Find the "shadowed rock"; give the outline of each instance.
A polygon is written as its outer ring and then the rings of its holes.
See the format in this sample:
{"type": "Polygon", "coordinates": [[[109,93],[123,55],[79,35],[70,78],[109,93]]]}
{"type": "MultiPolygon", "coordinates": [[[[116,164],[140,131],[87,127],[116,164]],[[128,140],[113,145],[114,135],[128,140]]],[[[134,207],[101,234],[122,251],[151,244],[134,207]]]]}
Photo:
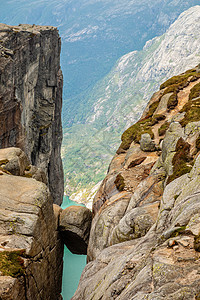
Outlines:
{"type": "Polygon", "coordinates": [[[62,211],[60,215],[60,224],[59,228],[61,232],[63,240],[66,245],[71,252],[75,254],[87,254],[87,249],[89,237],[89,235],[92,219],[92,214],[90,210],[85,207],[79,206],[70,206],[62,211]]]}

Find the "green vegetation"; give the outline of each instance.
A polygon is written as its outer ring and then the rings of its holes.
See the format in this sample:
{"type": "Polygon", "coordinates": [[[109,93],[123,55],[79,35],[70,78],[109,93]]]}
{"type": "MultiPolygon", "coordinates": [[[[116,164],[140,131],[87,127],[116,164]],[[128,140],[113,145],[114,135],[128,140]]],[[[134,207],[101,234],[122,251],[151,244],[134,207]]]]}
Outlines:
{"type": "MultiPolygon", "coordinates": [[[[173,93],[170,97],[167,104],[167,108],[170,110],[175,108],[177,106],[178,102],[177,95],[180,90],[187,86],[190,82],[200,78],[200,74],[195,71],[197,70],[194,69],[192,69],[187,72],[181,75],[175,76],[169,79],[160,86],[160,89],[162,89],[166,88],[163,95],[167,94],[168,93],[173,93]]],[[[200,95],[199,87],[200,89],[200,83],[199,85],[197,84],[191,91],[190,97],[189,101],[190,100],[200,95]]]]}
{"type": "Polygon", "coordinates": [[[192,159],[190,155],[190,145],[186,142],[185,142],[183,138],[180,138],[177,142],[176,148],[176,152],[174,156],[172,161],[173,167],[173,173],[172,175],[168,177],[168,179],[167,183],[169,183],[175,179],[185,174],[190,172],[192,168],[192,159]]]}
{"type": "Polygon", "coordinates": [[[148,117],[151,117],[154,113],[156,110],[158,106],[160,101],[159,100],[154,102],[149,106],[148,117]]]}
{"type": "Polygon", "coordinates": [[[115,181],[114,182],[116,186],[116,187],[120,192],[124,190],[125,186],[125,182],[123,176],[120,174],[119,173],[116,177],[115,181]]]}
{"type": "Polygon", "coordinates": [[[123,153],[125,151],[123,150],[128,150],[132,142],[134,141],[138,144],[141,138],[141,135],[145,133],[149,133],[152,139],[154,138],[154,135],[152,131],[152,117],[150,117],[139,121],[135,124],[130,127],[123,133],[121,138],[122,142],[118,150],[117,149],[117,154],[123,153]]]}
{"type": "Polygon", "coordinates": [[[147,115],[148,116],[143,119],[142,119],[135,124],[130,127],[123,133],[121,138],[122,142],[118,150],[117,149],[117,154],[123,153],[125,151],[123,150],[128,150],[130,146],[133,141],[137,143],[139,143],[142,134],[147,133],[151,136],[152,140],[154,137],[154,133],[153,135],[152,127],[160,121],[165,119],[166,118],[163,114],[158,114],[154,116],[152,116],[158,106],[159,102],[158,100],[157,102],[155,102],[150,106],[149,111],[147,115]]]}
{"type": "Polygon", "coordinates": [[[160,137],[161,136],[164,135],[169,127],[170,123],[167,121],[165,123],[161,125],[162,126],[158,129],[158,133],[160,137]]]}
{"type": "Polygon", "coordinates": [[[200,74],[196,72],[196,71],[194,68],[192,72],[186,72],[183,74],[176,76],[174,76],[169,79],[162,84],[161,83],[160,89],[163,89],[167,87],[172,86],[175,88],[173,89],[179,88],[179,90],[186,86],[187,86],[187,84],[189,77],[191,77],[190,81],[193,81],[197,79],[198,78],[200,78],[200,74]]]}
{"type": "Polygon", "coordinates": [[[173,109],[177,106],[178,102],[177,93],[173,93],[169,98],[167,105],[167,107],[169,110],[173,109]]]}
{"type": "Polygon", "coordinates": [[[185,114],[184,118],[180,123],[183,127],[187,125],[188,123],[193,122],[200,121],[200,98],[197,99],[192,101],[190,101],[184,105],[184,106],[180,112],[185,112],[185,114]]]}
{"type": "Polygon", "coordinates": [[[24,262],[25,261],[21,258],[24,256],[25,252],[25,250],[19,250],[17,251],[6,251],[0,252],[0,271],[4,277],[5,276],[18,277],[23,275],[25,271],[24,262]]]}
{"type": "Polygon", "coordinates": [[[200,97],[200,83],[196,84],[191,90],[189,96],[189,100],[191,100],[195,98],[200,97]]]}

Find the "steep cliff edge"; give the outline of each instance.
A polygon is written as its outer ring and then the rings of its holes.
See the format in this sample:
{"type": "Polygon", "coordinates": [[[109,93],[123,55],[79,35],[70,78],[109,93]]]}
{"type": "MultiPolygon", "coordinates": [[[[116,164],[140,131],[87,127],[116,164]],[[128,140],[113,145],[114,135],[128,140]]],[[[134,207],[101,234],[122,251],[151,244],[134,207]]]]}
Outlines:
{"type": "Polygon", "coordinates": [[[25,152],[32,164],[42,169],[45,173],[47,178],[48,186],[53,197],[54,203],[62,204],[63,186],[63,172],[60,151],[62,139],[61,112],[62,102],[62,88],[63,82],[62,73],[60,67],[60,52],[61,44],[57,29],[53,27],[47,27],[31,25],[8,26],[4,24],[0,24],[0,129],[0,148],[15,146],[20,147],[25,152]]]}
{"type": "Polygon", "coordinates": [[[136,300],[147,299],[151,300],[164,299],[200,299],[200,248],[199,244],[200,236],[200,140],[200,71],[198,66],[178,76],[173,77],[162,84],[159,91],[153,95],[140,120],[125,131],[122,136],[122,142],[110,165],[108,173],[95,197],[93,204],[93,218],[88,249],[88,263],[83,272],[77,291],[72,299],[91,299],[95,300],[118,299],[123,300],[132,299],[136,300]]]}

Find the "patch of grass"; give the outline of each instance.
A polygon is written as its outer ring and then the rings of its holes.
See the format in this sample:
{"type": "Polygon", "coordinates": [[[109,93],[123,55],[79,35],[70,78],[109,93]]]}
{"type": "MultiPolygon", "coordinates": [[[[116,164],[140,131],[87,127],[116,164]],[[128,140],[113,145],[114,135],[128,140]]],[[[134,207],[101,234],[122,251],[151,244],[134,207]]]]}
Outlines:
{"type": "Polygon", "coordinates": [[[25,272],[24,261],[22,258],[24,256],[25,252],[25,250],[19,250],[17,251],[6,251],[0,252],[0,270],[3,276],[7,276],[16,277],[22,276],[24,273],[25,272]]]}
{"type": "Polygon", "coordinates": [[[183,119],[180,123],[183,127],[187,125],[188,123],[193,122],[200,121],[200,98],[197,99],[192,101],[190,101],[184,105],[184,106],[180,112],[184,112],[186,113],[183,119]]]}
{"type": "MultiPolygon", "coordinates": [[[[167,104],[167,108],[170,110],[175,108],[177,106],[178,102],[177,95],[180,90],[187,86],[192,81],[194,81],[200,78],[200,74],[196,72],[196,70],[195,69],[191,69],[191,71],[189,71],[184,74],[172,77],[162,84],[161,83],[160,89],[162,89],[166,88],[163,95],[167,94],[168,93],[173,93],[170,97],[167,104]]],[[[200,86],[199,87],[198,84],[191,90],[191,96],[189,97],[193,97],[190,100],[194,98],[199,96],[200,94],[199,90],[200,86]]]]}
{"type": "Polygon", "coordinates": [[[119,173],[116,177],[115,181],[114,182],[116,186],[116,187],[119,191],[123,191],[125,187],[125,182],[123,176],[120,174],[119,173]]]}
{"type": "Polygon", "coordinates": [[[191,90],[189,96],[189,100],[191,100],[195,98],[200,97],[200,83],[196,84],[191,90]]]}
{"type": "Polygon", "coordinates": [[[179,86],[179,89],[183,88],[187,82],[189,77],[191,77],[191,81],[194,80],[196,80],[196,78],[200,78],[200,74],[196,72],[192,71],[193,72],[187,72],[183,74],[176,76],[174,76],[166,81],[162,84],[161,83],[160,89],[163,89],[170,86],[175,85],[179,86]]]}
{"type": "Polygon", "coordinates": [[[148,117],[139,121],[135,124],[130,127],[123,133],[121,138],[122,142],[118,150],[117,149],[117,154],[123,153],[125,151],[123,150],[128,150],[132,142],[134,141],[138,144],[141,138],[141,135],[145,133],[149,133],[149,134],[153,140],[154,136],[154,135],[151,127],[156,123],[152,124],[152,117],[148,117]]]}
{"type": "Polygon", "coordinates": [[[151,106],[149,111],[147,115],[144,119],[142,119],[135,124],[130,127],[123,133],[121,138],[122,142],[120,146],[117,151],[117,154],[123,153],[124,151],[128,150],[132,142],[134,141],[137,143],[139,143],[142,134],[147,133],[151,136],[152,140],[154,137],[154,133],[153,135],[152,127],[160,121],[166,119],[165,115],[161,114],[158,114],[154,116],[152,116],[155,111],[156,110],[159,103],[159,101],[157,101],[152,104],[156,103],[156,105],[151,106]]]}
{"type": "Polygon", "coordinates": [[[149,110],[147,116],[147,117],[151,117],[153,115],[157,108],[159,104],[160,100],[154,102],[149,106],[149,110]]]}
{"type": "Polygon", "coordinates": [[[167,107],[169,110],[173,109],[177,106],[178,102],[177,93],[174,92],[169,98],[167,105],[167,107]]]}
{"type": "Polygon", "coordinates": [[[9,175],[13,175],[11,173],[0,166],[0,171],[1,171],[9,175]]]}
{"type": "Polygon", "coordinates": [[[167,120],[165,123],[161,125],[162,126],[158,129],[158,133],[160,137],[161,136],[165,134],[170,125],[170,124],[167,120]]]}
{"type": "Polygon", "coordinates": [[[176,148],[176,152],[174,156],[172,161],[173,167],[173,174],[170,176],[168,178],[167,184],[169,183],[175,179],[185,174],[190,172],[192,168],[192,159],[190,155],[190,144],[186,143],[183,138],[180,138],[177,142],[176,148]]]}
{"type": "Polygon", "coordinates": [[[130,127],[123,133],[121,138],[122,142],[116,153],[118,154],[122,153],[127,150],[128,150],[132,142],[134,141],[137,143],[139,143],[142,134],[147,133],[151,136],[152,140],[154,137],[154,135],[151,127],[157,123],[161,120],[165,119],[165,116],[160,114],[156,115],[153,118],[153,115],[156,110],[158,106],[160,101],[159,100],[154,102],[149,106],[149,110],[146,117],[140,120],[135,124],[130,127]]]}
{"type": "Polygon", "coordinates": [[[33,174],[32,176],[32,173],[24,173],[26,174],[22,175],[22,177],[31,178],[32,178],[33,174]]]}

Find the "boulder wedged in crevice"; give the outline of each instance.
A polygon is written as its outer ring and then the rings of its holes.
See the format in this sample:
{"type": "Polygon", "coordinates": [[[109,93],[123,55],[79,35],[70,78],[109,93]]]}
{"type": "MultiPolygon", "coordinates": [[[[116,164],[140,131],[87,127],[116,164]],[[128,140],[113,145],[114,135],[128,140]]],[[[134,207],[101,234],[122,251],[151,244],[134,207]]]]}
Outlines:
{"type": "Polygon", "coordinates": [[[85,207],[81,206],[70,206],[62,211],[60,214],[59,227],[63,241],[70,251],[75,254],[87,254],[87,248],[89,239],[89,235],[91,226],[92,218],[92,214],[90,210],[85,207]]]}

